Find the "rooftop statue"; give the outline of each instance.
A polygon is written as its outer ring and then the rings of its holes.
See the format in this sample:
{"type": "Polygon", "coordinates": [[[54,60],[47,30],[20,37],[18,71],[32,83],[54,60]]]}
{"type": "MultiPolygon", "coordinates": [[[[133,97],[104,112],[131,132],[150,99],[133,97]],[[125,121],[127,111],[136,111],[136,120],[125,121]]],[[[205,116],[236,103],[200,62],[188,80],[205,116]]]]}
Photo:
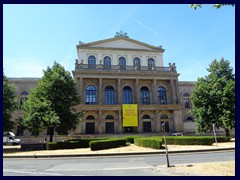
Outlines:
{"type": "Polygon", "coordinates": [[[129,38],[129,37],[126,32],[124,32],[121,30],[120,32],[116,32],[116,33],[115,37],[119,37],[120,36],[129,38]]]}

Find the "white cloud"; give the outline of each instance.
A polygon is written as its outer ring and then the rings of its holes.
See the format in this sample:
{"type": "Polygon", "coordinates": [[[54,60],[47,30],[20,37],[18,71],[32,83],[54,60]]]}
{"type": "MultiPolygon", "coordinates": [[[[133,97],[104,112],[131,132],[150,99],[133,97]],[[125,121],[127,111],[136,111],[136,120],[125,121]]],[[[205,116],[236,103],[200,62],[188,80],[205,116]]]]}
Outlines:
{"type": "Polygon", "coordinates": [[[2,58],[4,59],[3,62],[4,74],[8,77],[42,77],[43,73],[43,69],[44,71],[46,69],[48,65],[43,64],[40,60],[34,59],[27,57],[23,57],[19,58],[2,58]]]}

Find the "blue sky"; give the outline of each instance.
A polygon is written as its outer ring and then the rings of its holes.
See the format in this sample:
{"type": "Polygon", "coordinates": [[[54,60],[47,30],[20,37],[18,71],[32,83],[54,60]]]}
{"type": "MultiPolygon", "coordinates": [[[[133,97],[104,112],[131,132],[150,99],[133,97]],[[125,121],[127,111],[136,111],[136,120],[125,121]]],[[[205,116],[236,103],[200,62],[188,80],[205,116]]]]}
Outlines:
{"type": "Polygon", "coordinates": [[[130,38],[156,46],[162,45],[165,50],[163,57],[164,59],[164,66],[168,66],[169,62],[176,63],[178,74],[180,72],[179,81],[196,81],[198,77],[203,77],[208,74],[206,70],[213,59],[219,60],[222,57],[229,61],[235,72],[235,7],[224,7],[219,10],[215,9],[210,5],[205,5],[196,11],[190,8],[188,4],[167,5],[163,4],[130,4],[126,5],[122,4],[115,4],[111,5],[105,4],[93,5],[89,4],[87,5],[81,4],[77,5],[63,4],[62,5],[50,4],[45,5],[5,4],[3,7],[3,64],[4,72],[7,77],[42,77],[44,70],[56,61],[64,66],[66,70],[70,71],[74,70],[74,64],[77,57],[76,46],[80,40],[85,43],[114,37],[115,33],[121,30],[128,33],[130,38]]]}

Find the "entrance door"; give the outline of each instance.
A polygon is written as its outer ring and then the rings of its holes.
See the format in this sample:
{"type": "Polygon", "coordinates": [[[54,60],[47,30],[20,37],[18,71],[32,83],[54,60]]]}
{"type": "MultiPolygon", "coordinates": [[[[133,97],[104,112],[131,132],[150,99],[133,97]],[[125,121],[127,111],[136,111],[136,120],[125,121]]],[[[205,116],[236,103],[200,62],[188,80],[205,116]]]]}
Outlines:
{"type": "Polygon", "coordinates": [[[143,122],[143,132],[152,132],[151,127],[151,122],[143,122]]]}
{"type": "Polygon", "coordinates": [[[108,134],[113,134],[114,132],[114,122],[106,122],[105,125],[105,133],[108,134]]]}
{"type": "Polygon", "coordinates": [[[132,133],[133,131],[133,127],[125,127],[125,133],[132,133]]]}
{"type": "MultiPolygon", "coordinates": [[[[161,125],[163,122],[165,125],[165,132],[170,132],[169,123],[168,121],[161,121],[161,125]]],[[[161,128],[162,128],[162,127],[161,126],[161,128]]]]}
{"type": "Polygon", "coordinates": [[[86,123],[86,134],[95,134],[95,123],[93,122],[89,123],[86,123]]]}

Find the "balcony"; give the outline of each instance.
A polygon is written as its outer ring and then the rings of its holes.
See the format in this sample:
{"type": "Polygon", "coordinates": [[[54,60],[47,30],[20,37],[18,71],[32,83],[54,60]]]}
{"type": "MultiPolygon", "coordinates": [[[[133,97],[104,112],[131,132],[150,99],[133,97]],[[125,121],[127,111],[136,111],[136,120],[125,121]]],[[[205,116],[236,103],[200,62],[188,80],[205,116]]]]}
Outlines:
{"type": "Polygon", "coordinates": [[[164,72],[168,73],[171,72],[175,72],[176,74],[176,68],[175,64],[171,65],[169,62],[169,67],[161,67],[151,66],[153,67],[145,66],[140,66],[142,67],[136,66],[125,66],[113,65],[109,65],[105,66],[101,64],[91,65],[80,63],[81,64],[75,63],[75,70],[86,70],[93,71],[91,70],[98,71],[103,71],[120,72],[126,72],[139,71],[144,72],[142,71],[149,72],[164,72]]]}

